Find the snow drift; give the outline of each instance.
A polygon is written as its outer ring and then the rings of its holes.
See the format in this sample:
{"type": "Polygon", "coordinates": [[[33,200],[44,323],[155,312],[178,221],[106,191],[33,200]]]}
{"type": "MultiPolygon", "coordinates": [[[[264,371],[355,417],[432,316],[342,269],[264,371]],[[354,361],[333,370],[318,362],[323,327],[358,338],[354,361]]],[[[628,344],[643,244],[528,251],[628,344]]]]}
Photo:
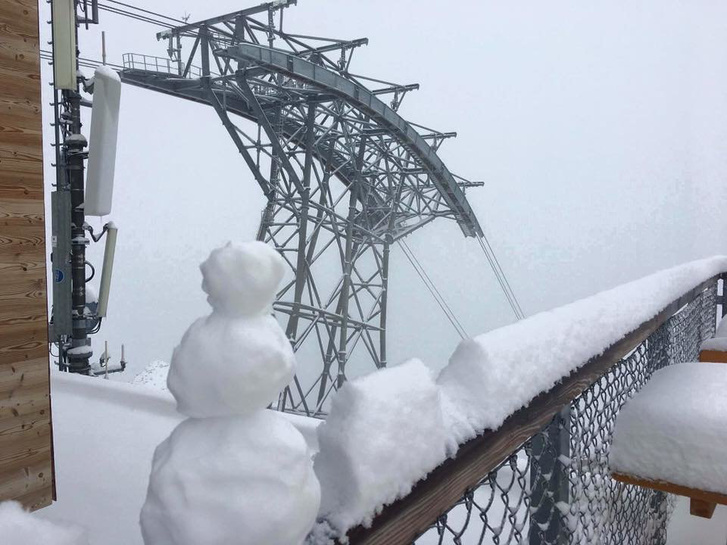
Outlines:
{"type": "Polygon", "coordinates": [[[90,545],[84,530],[75,526],[45,520],[25,511],[18,502],[2,502],[0,506],[0,542],[4,545],[90,545]]]}

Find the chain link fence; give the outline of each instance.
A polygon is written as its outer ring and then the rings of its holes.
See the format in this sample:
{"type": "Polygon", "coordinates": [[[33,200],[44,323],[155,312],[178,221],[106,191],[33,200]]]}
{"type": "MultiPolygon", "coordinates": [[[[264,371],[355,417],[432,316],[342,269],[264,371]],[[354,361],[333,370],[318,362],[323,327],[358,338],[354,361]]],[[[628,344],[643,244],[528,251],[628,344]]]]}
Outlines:
{"type": "Polygon", "coordinates": [[[505,544],[551,545],[572,544],[636,545],[665,543],[668,522],[675,503],[674,497],[664,493],[614,481],[609,476],[608,457],[616,415],[624,403],[648,381],[656,370],[671,364],[698,360],[700,343],[714,334],[716,321],[717,283],[684,307],[555,417],[547,427],[533,437],[470,490],[422,536],[415,541],[417,545],[452,544],[456,545],[505,544]]]}

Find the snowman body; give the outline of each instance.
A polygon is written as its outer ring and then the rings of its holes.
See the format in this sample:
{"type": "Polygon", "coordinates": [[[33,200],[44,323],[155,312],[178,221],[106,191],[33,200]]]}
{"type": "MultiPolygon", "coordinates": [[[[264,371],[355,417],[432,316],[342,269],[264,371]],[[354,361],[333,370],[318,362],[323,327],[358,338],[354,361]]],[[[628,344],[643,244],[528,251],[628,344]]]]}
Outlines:
{"type": "Polygon", "coordinates": [[[177,401],[179,413],[195,418],[203,418],[246,414],[268,406],[279,392],[292,381],[294,370],[294,357],[290,343],[274,317],[270,315],[232,317],[216,312],[212,314],[193,323],[174,352],[168,377],[168,388],[177,401]]]}
{"type": "Polygon", "coordinates": [[[288,340],[269,310],[285,269],[284,262],[276,252],[263,243],[235,244],[215,250],[202,265],[203,287],[214,310],[210,315],[193,323],[174,352],[167,385],[177,401],[178,410],[188,416],[156,450],[146,500],[140,516],[145,545],[299,545],[315,521],[320,501],[320,491],[304,437],[281,415],[265,409],[290,381],[294,372],[294,357],[288,340]]]}

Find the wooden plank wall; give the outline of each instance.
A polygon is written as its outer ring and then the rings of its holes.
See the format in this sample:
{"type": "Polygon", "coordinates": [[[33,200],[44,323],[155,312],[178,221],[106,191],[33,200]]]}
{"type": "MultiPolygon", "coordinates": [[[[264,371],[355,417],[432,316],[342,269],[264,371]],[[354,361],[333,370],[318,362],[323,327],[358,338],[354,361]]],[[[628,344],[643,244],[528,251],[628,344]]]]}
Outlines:
{"type": "Polygon", "coordinates": [[[46,290],[45,246],[40,65],[39,52],[38,9],[37,0],[0,0],[0,501],[14,498],[33,510],[51,504],[54,490],[52,455],[46,290]]]}

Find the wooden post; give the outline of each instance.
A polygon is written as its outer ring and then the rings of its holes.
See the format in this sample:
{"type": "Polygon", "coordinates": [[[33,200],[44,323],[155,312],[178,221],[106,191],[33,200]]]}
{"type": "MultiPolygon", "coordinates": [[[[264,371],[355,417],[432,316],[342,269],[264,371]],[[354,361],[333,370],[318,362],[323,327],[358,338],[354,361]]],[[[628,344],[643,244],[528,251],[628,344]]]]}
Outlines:
{"type": "Polygon", "coordinates": [[[54,493],[48,349],[48,321],[46,307],[46,262],[42,150],[41,89],[39,50],[38,5],[36,0],[8,0],[0,3],[0,151],[0,343],[0,500],[17,500],[32,510],[51,504],[54,493]]]}
{"type": "Polygon", "coordinates": [[[711,502],[695,498],[690,498],[690,513],[691,515],[709,519],[711,519],[713,515],[716,508],[716,502],[711,502]]]}

